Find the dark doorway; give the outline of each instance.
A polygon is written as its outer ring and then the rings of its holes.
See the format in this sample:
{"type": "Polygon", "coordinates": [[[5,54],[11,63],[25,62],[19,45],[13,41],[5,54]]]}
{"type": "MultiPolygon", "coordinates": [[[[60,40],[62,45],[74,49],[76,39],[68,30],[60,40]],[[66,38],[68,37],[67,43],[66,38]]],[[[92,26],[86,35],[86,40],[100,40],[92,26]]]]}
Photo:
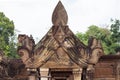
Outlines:
{"type": "Polygon", "coordinates": [[[60,69],[52,69],[50,72],[51,76],[53,79],[54,80],[74,80],[72,71],[65,69],[66,70],[60,69]]]}

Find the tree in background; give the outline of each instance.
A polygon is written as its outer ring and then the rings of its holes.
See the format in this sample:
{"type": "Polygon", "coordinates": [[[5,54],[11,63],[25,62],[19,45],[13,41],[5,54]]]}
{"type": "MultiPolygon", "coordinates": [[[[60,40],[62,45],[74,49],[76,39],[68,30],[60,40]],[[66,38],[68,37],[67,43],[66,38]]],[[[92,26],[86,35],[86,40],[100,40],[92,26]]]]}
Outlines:
{"type": "Polygon", "coordinates": [[[112,54],[116,53],[116,48],[117,50],[116,45],[116,44],[113,40],[113,38],[119,38],[117,37],[112,37],[111,33],[112,35],[112,33],[109,29],[103,28],[98,27],[98,26],[93,25],[87,28],[89,29],[86,31],[87,32],[83,34],[78,32],[76,35],[78,38],[86,44],[87,43],[90,36],[96,37],[96,38],[101,40],[102,42],[103,47],[105,54],[112,54]]]}
{"type": "Polygon", "coordinates": [[[115,51],[113,47],[112,49],[112,45],[114,45],[111,39],[111,34],[110,30],[109,30],[105,28],[101,28],[97,26],[93,25],[88,28],[89,29],[86,33],[88,37],[91,36],[97,37],[96,38],[101,40],[102,42],[103,47],[105,54],[116,53],[113,51],[115,51]]]}
{"type": "Polygon", "coordinates": [[[14,25],[13,21],[12,21],[3,14],[5,13],[0,12],[0,49],[3,50],[4,54],[5,52],[5,56],[11,57],[17,57],[15,56],[16,52],[16,46],[15,48],[16,44],[13,39],[14,38],[15,39],[14,29],[14,25]],[[13,55],[14,53],[14,56],[13,55]]]}
{"type": "Polygon", "coordinates": [[[88,43],[88,36],[87,35],[83,33],[77,32],[76,35],[86,46],[88,43]]]}
{"type": "Polygon", "coordinates": [[[111,24],[110,28],[111,27],[110,31],[112,32],[111,37],[113,38],[111,38],[113,42],[115,45],[114,45],[116,52],[120,52],[120,20],[114,19],[116,20],[111,19],[112,24],[111,24]]]}

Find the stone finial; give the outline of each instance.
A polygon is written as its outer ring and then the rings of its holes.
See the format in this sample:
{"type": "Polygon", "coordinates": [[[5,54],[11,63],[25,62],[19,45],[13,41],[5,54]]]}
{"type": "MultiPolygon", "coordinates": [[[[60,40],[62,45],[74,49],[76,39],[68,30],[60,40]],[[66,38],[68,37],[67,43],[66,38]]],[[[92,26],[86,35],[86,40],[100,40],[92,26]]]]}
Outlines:
{"type": "Polygon", "coordinates": [[[62,3],[61,2],[60,0],[54,10],[52,17],[52,21],[53,25],[58,26],[56,25],[63,24],[61,25],[66,25],[68,21],[68,16],[66,11],[62,3]]]}

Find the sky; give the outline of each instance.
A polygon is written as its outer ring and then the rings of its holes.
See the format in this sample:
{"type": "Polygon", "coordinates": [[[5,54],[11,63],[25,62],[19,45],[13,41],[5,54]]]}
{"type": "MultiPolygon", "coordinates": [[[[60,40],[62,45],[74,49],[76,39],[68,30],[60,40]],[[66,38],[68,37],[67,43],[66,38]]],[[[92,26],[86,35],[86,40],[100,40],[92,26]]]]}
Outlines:
{"type": "MultiPolygon", "coordinates": [[[[4,12],[5,15],[11,20],[13,20],[15,27],[16,30],[20,32],[17,32],[17,34],[22,34],[33,35],[34,39],[38,40],[42,38],[52,26],[53,25],[51,20],[53,11],[59,0],[0,0],[0,12],[4,12]]],[[[67,12],[68,16],[68,25],[69,27],[74,33],[79,32],[83,32],[83,33],[87,30],[90,25],[96,25],[102,27],[107,27],[108,24],[110,24],[110,20],[111,18],[116,19],[120,19],[120,0],[61,0],[67,12]]]]}

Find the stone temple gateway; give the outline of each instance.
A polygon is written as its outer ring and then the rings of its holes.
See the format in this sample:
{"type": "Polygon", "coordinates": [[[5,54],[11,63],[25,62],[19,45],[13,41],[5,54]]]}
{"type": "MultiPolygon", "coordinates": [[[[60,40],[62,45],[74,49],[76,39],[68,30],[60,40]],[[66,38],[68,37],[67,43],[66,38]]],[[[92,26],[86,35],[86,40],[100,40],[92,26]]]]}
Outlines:
{"type": "Polygon", "coordinates": [[[52,21],[53,25],[43,38],[36,44],[35,43],[33,38],[31,35],[30,37],[24,34],[20,34],[18,37],[18,55],[19,53],[21,59],[13,59],[7,58],[4,56],[4,52],[0,49],[0,80],[120,80],[120,55],[103,55],[103,51],[102,46],[100,41],[95,38],[91,37],[88,41],[88,45],[87,46],[82,43],[74,34],[70,29],[68,25],[67,26],[68,17],[67,13],[64,7],[61,2],[62,1],[59,1],[53,13],[52,17],[52,21]]]}
{"type": "MultiPolygon", "coordinates": [[[[68,16],[66,11],[64,7],[61,2],[62,1],[59,1],[53,13],[52,17],[52,21],[53,25],[44,37],[35,45],[35,43],[31,35],[29,38],[29,36],[20,34],[18,37],[18,45],[19,43],[18,49],[18,53],[20,56],[25,66],[25,67],[29,73],[28,78],[28,80],[89,80],[87,79],[92,80],[94,79],[89,75],[85,75],[87,74],[86,72],[88,69],[92,71],[93,67],[93,65],[97,63],[100,57],[103,53],[103,51],[100,40],[94,39],[96,38],[91,37],[88,42],[88,46],[84,45],[74,34],[70,29],[68,25],[67,24],[68,20],[68,16]]],[[[92,73],[91,71],[90,75],[92,73]]]]}

